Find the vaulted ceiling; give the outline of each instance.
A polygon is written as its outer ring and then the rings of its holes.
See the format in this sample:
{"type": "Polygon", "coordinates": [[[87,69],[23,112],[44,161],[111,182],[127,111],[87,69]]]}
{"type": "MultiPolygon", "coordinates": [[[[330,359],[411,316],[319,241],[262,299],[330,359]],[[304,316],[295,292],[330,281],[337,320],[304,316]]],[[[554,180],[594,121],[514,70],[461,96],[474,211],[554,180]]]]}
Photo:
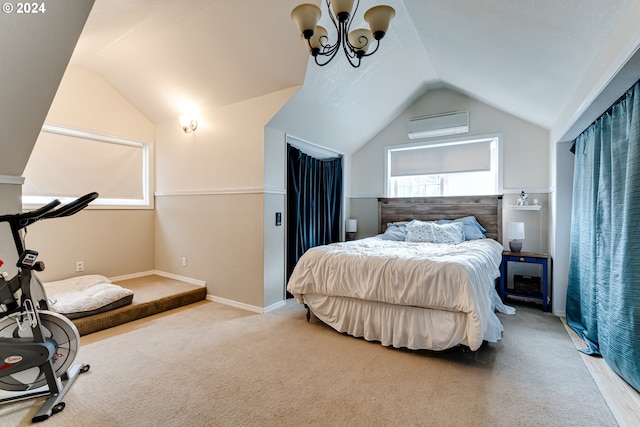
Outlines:
{"type": "Polygon", "coordinates": [[[308,140],[337,141],[339,151],[352,152],[372,137],[405,108],[430,88],[448,87],[557,133],[562,134],[616,73],[640,44],[640,6],[636,0],[394,0],[383,1],[362,0],[355,21],[359,25],[362,13],[374,4],[386,3],[396,8],[396,15],[379,51],[353,70],[341,56],[322,69],[311,62],[290,17],[290,11],[302,0],[96,0],[70,62],[97,72],[155,123],[176,119],[184,111],[205,111],[302,84],[301,88],[271,123],[308,140]]]}

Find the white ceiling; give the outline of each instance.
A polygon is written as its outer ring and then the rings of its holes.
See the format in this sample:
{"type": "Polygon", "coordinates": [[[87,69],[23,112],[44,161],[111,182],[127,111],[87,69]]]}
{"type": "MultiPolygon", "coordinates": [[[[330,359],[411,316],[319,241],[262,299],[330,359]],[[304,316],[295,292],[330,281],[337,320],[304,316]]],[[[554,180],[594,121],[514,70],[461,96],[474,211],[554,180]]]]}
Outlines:
{"type": "Polygon", "coordinates": [[[151,120],[157,123],[176,117],[187,110],[199,110],[204,111],[301,84],[304,78],[306,56],[289,19],[290,9],[296,6],[297,0],[280,0],[276,2],[260,0],[97,0],[94,5],[70,63],[96,71],[151,120]]]}
{"type": "MultiPolygon", "coordinates": [[[[361,68],[353,69],[340,56],[324,68],[311,63],[289,14],[301,0],[96,0],[70,63],[96,71],[151,120],[157,123],[174,119],[183,112],[208,110],[299,85],[303,86],[270,124],[306,139],[339,140],[339,151],[352,152],[378,132],[400,112],[431,87],[449,87],[549,130],[553,127],[576,95],[601,51],[612,46],[611,40],[621,22],[639,20],[640,9],[633,0],[388,0],[397,13],[379,51],[363,61],[361,68]]],[[[381,2],[362,0],[357,18],[370,6],[381,2]]],[[[596,80],[606,81],[610,76],[595,76],[596,80]]]]}

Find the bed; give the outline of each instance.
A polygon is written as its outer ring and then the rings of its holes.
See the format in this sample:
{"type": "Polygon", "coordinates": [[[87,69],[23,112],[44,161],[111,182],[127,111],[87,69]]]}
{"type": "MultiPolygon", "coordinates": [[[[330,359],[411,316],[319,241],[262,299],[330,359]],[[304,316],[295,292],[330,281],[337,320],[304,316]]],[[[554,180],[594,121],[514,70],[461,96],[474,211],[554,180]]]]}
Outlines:
{"type": "Polygon", "coordinates": [[[513,313],[513,309],[503,305],[495,289],[495,281],[499,274],[502,250],[502,196],[477,197],[379,198],[379,234],[374,237],[310,248],[299,260],[288,282],[287,290],[315,316],[339,332],[397,348],[422,349],[439,351],[459,346],[475,351],[486,341],[493,342],[501,339],[503,328],[494,310],[513,313]]]}

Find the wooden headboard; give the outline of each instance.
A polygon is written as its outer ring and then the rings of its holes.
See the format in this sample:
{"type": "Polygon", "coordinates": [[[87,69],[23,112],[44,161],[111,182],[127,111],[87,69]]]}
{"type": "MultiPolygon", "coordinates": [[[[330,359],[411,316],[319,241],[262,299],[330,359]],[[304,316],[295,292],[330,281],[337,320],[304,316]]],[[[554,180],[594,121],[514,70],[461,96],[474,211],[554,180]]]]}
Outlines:
{"type": "Polygon", "coordinates": [[[473,215],[486,230],[486,236],[502,243],[502,195],[493,196],[467,196],[445,197],[399,198],[378,198],[379,233],[383,233],[388,222],[409,221],[415,219],[423,221],[432,221],[440,219],[453,219],[473,215]]]}

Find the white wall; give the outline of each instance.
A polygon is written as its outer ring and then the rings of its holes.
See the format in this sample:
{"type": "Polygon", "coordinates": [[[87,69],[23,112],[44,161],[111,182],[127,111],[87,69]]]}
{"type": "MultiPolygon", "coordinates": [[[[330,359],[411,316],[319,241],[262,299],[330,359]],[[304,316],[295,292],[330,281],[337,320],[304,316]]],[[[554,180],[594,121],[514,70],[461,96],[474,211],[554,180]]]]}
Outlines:
{"type": "MultiPolygon", "coordinates": [[[[4,263],[0,271],[7,271],[12,277],[17,271],[16,264],[18,257],[9,225],[5,222],[0,223],[0,258],[4,263]]],[[[0,182],[0,215],[17,213],[22,211],[21,200],[21,184],[15,184],[0,182]]]]}
{"type": "Polygon", "coordinates": [[[470,110],[470,132],[466,136],[493,134],[502,134],[504,199],[503,222],[522,217],[527,223],[527,233],[532,236],[525,241],[524,250],[539,252],[548,250],[547,238],[548,232],[548,211],[547,194],[549,187],[549,136],[548,131],[450,89],[442,89],[427,92],[401,114],[381,132],[353,155],[350,192],[351,196],[351,216],[358,218],[358,238],[377,233],[377,197],[384,196],[384,146],[410,143],[406,132],[409,118],[454,111],[470,110]],[[541,221],[534,212],[530,219],[521,212],[511,211],[508,205],[515,204],[516,194],[523,190],[528,192],[531,200],[535,197],[539,198],[543,204],[542,231],[538,225],[541,221]]]}
{"type": "MultiPolygon", "coordinates": [[[[48,267],[39,275],[44,281],[56,280],[82,274],[100,274],[110,277],[136,273],[153,269],[153,210],[120,210],[114,211],[88,208],[76,215],[66,218],[41,221],[29,227],[28,240],[29,247],[40,252],[40,257],[48,267]],[[84,261],[85,271],[79,274],[75,271],[75,261],[84,261]]],[[[96,73],[82,68],[70,66],[65,73],[45,121],[47,124],[133,140],[153,145],[155,136],[154,125],[96,73]]],[[[109,171],[94,171],[107,179],[111,176],[109,171]]],[[[67,177],[74,180],[78,177],[67,177]]]]}
{"type": "Polygon", "coordinates": [[[69,66],[66,70],[52,104],[45,120],[46,124],[123,138],[146,143],[153,144],[155,137],[155,125],[97,73],[81,67],[69,66]]]}
{"type": "Polygon", "coordinates": [[[212,297],[244,304],[249,308],[263,308],[283,299],[283,283],[272,263],[282,267],[284,260],[284,227],[275,227],[273,221],[276,211],[284,209],[283,183],[275,170],[265,165],[266,159],[276,159],[278,166],[285,163],[277,161],[285,142],[276,131],[265,134],[265,127],[271,118],[297,90],[294,88],[205,112],[198,116],[198,130],[186,135],[180,128],[177,118],[157,125],[156,165],[157,175],[155,246],[156,269],[205,281],[212,297]],[[182,257],[188,257],[187,267],[181,265],[182,257]]]}
{"type": "Polygon", "coordinates": [[[559,316],[566,316],[566,292],[568,284],[568,279],[570,244],[570,235],[572,208],[574,156],[569,150],[572,144],[571,142],[564,142],[553,145],[555,151],[557,176],[555,188],[553,195],[553,225],[552,236],[554,240],[552,246],[552,254],[554,262],[554,277],[552,293],[553,302],[553,313],[559,316]]]}
{"type": "Polygon", "coordinates": [[[268,307],[283,300],[285,295],[286,247],[286,142],[286,134],[281,131],[267,127],[265,131],[264,144],[264,166],[265,170],[264,183],[265,188],[264,209],[264,306],[268,307]],[[277,226],[275,220],[276,212],[281,212],[281,225],[277,226]]]}

